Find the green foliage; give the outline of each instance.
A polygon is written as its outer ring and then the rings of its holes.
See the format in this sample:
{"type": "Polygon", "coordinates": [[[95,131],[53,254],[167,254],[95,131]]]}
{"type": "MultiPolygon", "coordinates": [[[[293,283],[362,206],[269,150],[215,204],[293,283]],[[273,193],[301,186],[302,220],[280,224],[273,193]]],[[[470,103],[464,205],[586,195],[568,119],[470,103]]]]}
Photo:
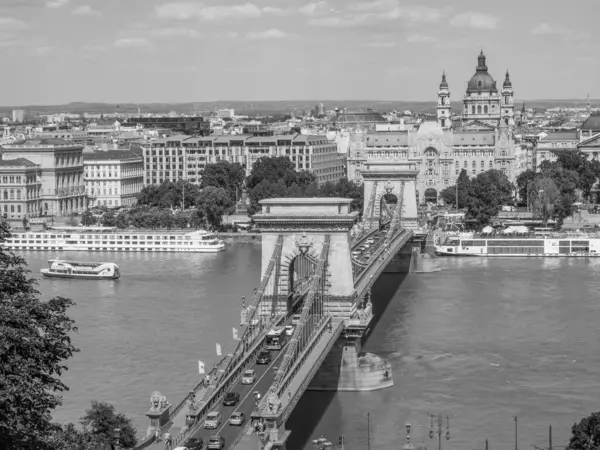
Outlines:
{"type": "Polygon", "coordinates": [[[109,210],[103,214],[101,220],[102,225],[106,227],[114,227],[116,223],[116,215],[114,210],[109,210]]]}
{"type": "Polygon", "coordinates": [[[144,187],[137,197],[138,201],[138,205],[144,205],[152,207],[167,208],[181,208],[185,200],[185,209],[194,205],[194,199],[197,195],[199,191],[199,187],[186,181],[180,180],[175,183],[171,182],[164,182],[159,185],[150,185],[144,187]]]}
{"type": "MultiPolygon", "coordinates": [[[[470,180],[466,170],[462,169],[457,180],[458,190],[458,208],[465,208],[467,205],[467,201],[469,197],[468,191],[470,184],[470,180]]],[[[440,196],[446,205],[456,205],[456,195],[457,187],[455,184],[454,186],[450,186],[444,189],[440,192],[440,196]]]]}
{"type": "Polygon", "coordinates": [[[116,216],[114,221],[114,225],[118,228],[123,229],[127,228],[129,225],[129,215],[124,211],[120,211],[116,216]]]}
{"type": "Polygon", "coordinates": [[[114,406],[104,402],[92,401],[90,409],[86,410],[86,414],[80,419],[81,423],[92,437],[98,446],[109,446],[108,449],[118,440],[119,445],[126,448],[130,448],[135,446],[137,442],[136,435],[136,431],[131,422],[131,420],[121,413],[116,413],[114,406]]]}
{"type": "Polygon", "coordinates": [[[197,197],[196,200],[197,210],[202,211],[200,215],[211,229],[218,229],[221,225],[223,215],[233,206],[233,201],[224,188],[219,188],[211,186],[207,186],[197,197]]]}
{"type": "Polygon", "coordinates": [[[468,186],[467,211],[468,217],[475,220],[481,225],[485,225],[489,223],[491,219],[497,216],[503,205],[510,205],[514,202],[513,195],[514,186],[501,171],[495,169],[491,169],[479,174],[471,180],[468,186]]]}
{"type": "Polygon", "coordinates": [[[536,178],[536,171],[529,169],[517,175],[516,181],[518,198],[523,203],[527,203],[528,192],[533,184],[536,178]]]}
{"type": "Polygon", "coordinates": [[[183,229],[187,228],[189,222],[189,218],[187,214],[177,213],[174,218],[174,222],[175,226],[176,226],[183,229]]]}
{"type": "Polygon", "coordinates": [[[82,213],[81,218],[81,225],[86,226],[91,226],[95,224],[96,224],[96,219],[92,213],[88,210],[87,210],[82,213]]]}
{"type": "Polygon", "coordinates": [[[596,412],[586,417],[582,418],[580,422],[573,425],[572,430],[572,435],[566,450],[590,450],[599,448],[600,444],[600,412],[596,412]]]}
{"type": "Polygon", "coordinates": [[[246,180],[246,185],[249,190],[253,189],[259,184],[265,180],[274,184],[280,180],[288,187],[295,183],[301,186],[310,184],[316,181],[316,177],[311,172],[305,171],[296,172],[294,164],[288,157],[283,156],[279,157],[267,157],[259,158],[253,165],[251,173],[246,180]]]}
{"type": "MultiPolygon", "coordinates": [[[[62,403],[59,393],[69,389],[59,379],[66,367],[64,362],[79,350],[72,345],[70,335],[78,330],[65,312],[74,304],[71,300],[61,297],[55,297],[48,301],[39,301],[34,279],[30,278],[24,259],[0,247],[0,349],[0,418],[0,442],[5,448],[16,449],[50,448],[57,426],[51,422],[51,412],[62,403]]],[[[0,242],[4,242],[9,235],[7,224],[3,221],[0,225],[0,242]]]]}
{"type": "Polygon", "coordinates": [[[240,163],[230,163],[225,161],[221,161],[213,164],[207,164],[203,172],[202,177],[201,188],[205,188],[210,186],[225,189],[227,192],[230,198],[235,199],[237,191],[240,196],[245,176],[245,169],[240,163]]]}

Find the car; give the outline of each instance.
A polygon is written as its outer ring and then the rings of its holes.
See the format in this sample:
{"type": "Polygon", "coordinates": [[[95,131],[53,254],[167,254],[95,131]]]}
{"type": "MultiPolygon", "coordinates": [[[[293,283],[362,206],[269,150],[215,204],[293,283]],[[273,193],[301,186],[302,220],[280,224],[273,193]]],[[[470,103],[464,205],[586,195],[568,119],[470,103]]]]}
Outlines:
{"type": "Polygon", "coordinates": [[[222,421],[222,417],[220,412],[216,411],[213,411],[207,414],[203,427],[205,429],[217,429],[220,425],[222,421]]]}
{"type": "Polygon", "coordinates": [[[192,437],[186,441],[185,446],[188,450],[202,450],[204,443],[202,438],[198,438],[192,437]]]}
{"type": "Polygon", "coordinates": [[[296,314],[292,316],[292,322],[291,320],[292,325],[296,325],[300,322],[301,318],[301,316],[300,314],[296,314]]]}
{"type": "Polygon", "coordinates": [[[370,238],[366,240],[366,243],[369,244],[373,244],[375,240],[372,238],[370,238]]]}
{"type": "Polygon", "coordinates": [[[224,438],[220,436],[214,436],[210,437],[208,442],[207,449],[212,450],[222,450],[225,446],[225,438],[224,438]]]}
{"type": "Polygon", "coordinates": [[[236,392],[228,392],[225,396],[223,401],[223,405],[226,406],[235,406],[240,400],[240,394],[236,392]]]}
{"type": "Polygon", "coordinates": [[[285,325],[286,335],[290,336],[293,335],[293,334],[295,330],[295,325],[285,325]]]}
{"type": "Polygon", "coordinates": [[[234,426],[241,426],[245,423],[246,417],[245,419],[245,414],[242,412],[236,411],[230,416],[229,421],[229,425],[234,426]]]}
{"type": "Polygon", "coordinates": [[[256,376],[256,372],[254,370],[250,369],[244,372],[241,379],[241,384],[246,385],[253,384],[255,381],[256,376]]]}
{"type": "Polygon", "coordinates": [[[266,351],[262,351],[264,352],[259,353],[256,363],[261,365],[268,364],[271,362],[271,356],[270,352],[266,351]]]}

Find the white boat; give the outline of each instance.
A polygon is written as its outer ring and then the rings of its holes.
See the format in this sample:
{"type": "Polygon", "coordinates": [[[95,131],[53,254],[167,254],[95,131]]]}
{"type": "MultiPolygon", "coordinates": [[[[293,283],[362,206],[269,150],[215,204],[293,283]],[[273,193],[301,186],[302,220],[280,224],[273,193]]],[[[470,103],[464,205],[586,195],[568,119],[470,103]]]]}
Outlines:
{"type": "Polygon", "coordinates": [[[600,236],[578,235],[567,233],[555,233],[551,236],[513,236],[497,236],[475,235],[470,237],[456,236],[449,236],[435,244],[435,254],[442,256],[468,256],[493,257],[600,257],[600,236]]]}
{"type": "Polygon", "coordinates": [[[116,264],[108,262],[89,262],[69,261],[54,259],[48,261],[49,269],[41,269],[41,273],[46,277],[89,279],[118,279],[120,276],[120,270],[116,264]]]}
{"type": "Polygon", "coordinates": [[[124,231],[113,228],[85,227],[57,227],[44,231],[14,232],[3,245],[9,249],[18,250],[78,251],[92,251],[179,252],[214,253],[225,250],[225,243],[214,234],[204,231],[182,232],[124,231]]]}

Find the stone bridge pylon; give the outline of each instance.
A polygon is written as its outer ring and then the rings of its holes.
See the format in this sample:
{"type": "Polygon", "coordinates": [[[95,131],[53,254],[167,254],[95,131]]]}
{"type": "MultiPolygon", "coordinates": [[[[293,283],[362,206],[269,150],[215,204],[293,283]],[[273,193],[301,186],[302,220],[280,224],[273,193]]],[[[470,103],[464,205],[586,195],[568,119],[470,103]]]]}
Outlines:
{"type": "Polygon", "coordinates": [[[415,163],[391,160],[387,161],[376,160],[378,161],[367,161],[361,170],[364,186],[364,198],[363,223],[371,228],[375,227],[382,221],[390,219],[394,203],[401,202],[401,214],[400,223],[403,228],[415,230],[418,226],[418,218],[416,184],[417,176],[419,172],[415,163]]]}

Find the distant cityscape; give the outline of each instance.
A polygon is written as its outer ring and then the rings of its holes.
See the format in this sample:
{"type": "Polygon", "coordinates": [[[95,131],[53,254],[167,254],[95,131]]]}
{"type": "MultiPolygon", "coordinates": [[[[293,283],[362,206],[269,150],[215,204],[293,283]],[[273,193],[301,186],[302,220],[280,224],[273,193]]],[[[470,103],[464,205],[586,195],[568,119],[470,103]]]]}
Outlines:
{"type": "MultiPolygon", "coordinates": [[[[522,171],[536,168],[543,160],[555,160],[558,152],[580,150],[597,160],[600,149],[600,107],[588,99],[572,106],[558,105],[543,109],[515,103],[512,81],[507,71],[500,89],[488,69],[483,51],[477,56],[477,66],[459,105],[451,103],[452,86],[443,73],[437,91],[437,101],[430,111],[337,108],[334,104],[317,103],[310,109],[294,109],[272,114],[241,114],[230,108],[191,113],[160,113],[138,105],[135,112],[125,112],[117,106],[113,112],[60,112],[44,114],[18,108],[0,118],[2,124],[0,173],[3,216],[17,221],[24,217],[63,216],[79,213],[92,206],[132,206],[143,186],[181,180],[199,185],[206,164],[224,161],[241,164],[248,175],[258,158],[269,156],[287,156],[297,169],[312,171],[319,183],[345,178],[360,183],[362,169],[371,161],[386,159],[409,160],[419,172],[417,186],[419,203],[439,203],[439,191],[454,184],[462,168],[471,176],[493,168],[501,171],[513,182],[522,171]]],[[[592,198],[598,202],[598,189],[593,189],[592,198]]]]}

